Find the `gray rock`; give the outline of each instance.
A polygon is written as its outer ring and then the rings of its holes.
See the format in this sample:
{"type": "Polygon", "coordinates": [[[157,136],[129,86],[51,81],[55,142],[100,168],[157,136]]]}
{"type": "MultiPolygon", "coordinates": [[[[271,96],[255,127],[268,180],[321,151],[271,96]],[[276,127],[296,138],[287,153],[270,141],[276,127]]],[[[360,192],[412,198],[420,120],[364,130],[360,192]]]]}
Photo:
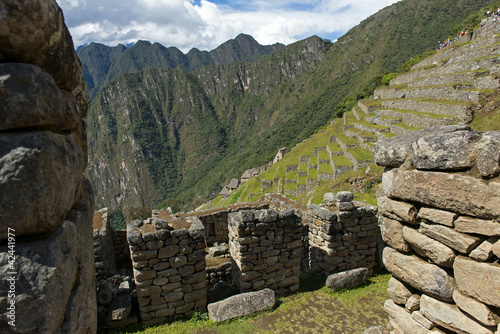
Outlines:
{"type": "Polygon", "coordinates": [[[336,202],[350,202],[352,201],[354,197],[352,192],[346,191],[339,191],[341,192],[337,192],[335,196],[336,202]]]}
{"type": "Polygon", "coordinates": [[[337,202],[336,204],[339,211],[349,211],[354,209],[354,203],[352,202],[337,202]]]}
{"type": "Polygon", "coordinates": [[[315,215],[320,218],[330,222],[336,222],[337,218],[336,214],[325,208],[323,208],[317,205],[311,204],[312,205],[308,205],[308,209],[315,215]]]}
{"type": "Polygon", "coordinates": [[[244,293],[230,297],[224,300],[214,303],[208,304],[208,311],[210,319],[215,322],[222,321],[254,313],[269,307],[273,307],[275,303],[275,296],[274,291],[266,288],[266,289],[255,292],[244,293]]]}
{"type": "Polygon", "coordinates": [[[456,258],[453,266],[455,279],[458,287],[461,292],[482,302],[496,307],[500,307],[500,280],[497,278],[500,277],[500,265],[496,263],[491,263],[477,262],[465,257],[460,256],[456,258]]]}
{"type": "Polygon", "coordinates": [[[399,333],[410,334],[427,334],[430,332],[414,320],[410,314],[403,307],[396,305],[393,301],[389,299],[384,304],[384,309],[388,314],[390,318],[392,324],[394,328],[398,330],[399,333]]]}
{"type": "Polygon", "coordinates": [[[475,157],[475,145],[481,138],[481,133],[470,131],[470,129],[465,131],[459,131],[448,133],[436,133],[432,136],[424,137],[418,139],[412,144],[413,156],[413,162],[417,169],[430,170],[453,170],[469,168],[473,165],[475,157]]]}
{"type": "Polygon", "coordinates": [[[276,221],[278,217],[278,213],[274,210],[262,209],[264,210],[258,210],[255,212],[255,216],[257,220],[258,220],[262,223],[267,223],[271,222],[276,221]]]}
{"type": "Polygon", "coordinates": [[[111,320],[115,321],[124,320],[129,316],[132,306],[131,296],[127,293],[121,293],[116,296],[111,303],[109,307],[110,316],[111,320]]]}
{"type": "Polygon", "coordinates": [[[209,255],[210,255],[213,257],[215,257],[227,254],[229,250],[227,246],[223,245],[218,246],[210,247],[208,250],[209,255]]]}
{"type": "Polygon", "coordinates": [[[388,167],[399,167],[404,163],[407,156],[413,151],[412,146],[419,138],[431,138],[437,134],[441,134],[452,133],[456,131],[469,130],[471,129],[467,126],[463,125],[451,125],[453,126],[448,126],[428,128],[421,130],[409,132],[405,134],[380,141],[378,141],[374,144],[373,149],[374,158],[377,165],[388,167]]]}
{"type": "Polygon", "coordinates": [[[489,236],[500,236],[500,222],[491,220],[485,220],[468,217],[460,216],[455,222],[455,229],[460,232],[467,233],[477,234],[489,236]]]}
{"type": "Polygon", "coordinates": [[[330,206],[336,205],[335,204],[337,200],[336,199],[335,193],[325,193],[324,196],[323,200],[325,205],[330,206]]]}
{"type": "Polygon", "coordinates": [[[188,230],[189,234],[193,239],[197,239],[202,238],[205,236],[205,228],[201,221],[201,220],[196,217],[193,217],[188,219],[191,223],[191,225],[188,230]]]}
{"type": "Polygon", "coordinates": [[[447,272],[436,265],[428,263],[415,256],[408,255],[404,255],[386,246],[383,252],[383,262],[386,268],[399,280],[423,292],[436,297],[445,301],[452,301],[452,294],[455,287],[455,283],[453,278],[449,276],[447,272]]]}
{"type": "Polygon", "coordinates": [[[394,220],[380,215],[379,220],[381,235],[384,242],[393,248],[399,251],[406,252],[410,252],[411,248],[410,244],[403,238],[403,225],[396,220],[394,220]]]}
{"type": "Polygon", "coordinates": [[[453,299],[456,304],[460,309],[473,317],[484,325],[487,326],[495,326],[499,324],[498,320],[494,314],[487,306],[473,298],[470,297],[462,293],[457,289],[453,292],[453,299]]]}
{"type": "Polygon", "coordinates": [[[403,283],[399,281],[399,280],[392,276],[389,280],[388,284],[387,289],[388,294],[392,301],[397,304],[404,305],[408,302],[409,298],[413,295],[409,288],[403,283]]]}
{"type": "Polygon", "coordinates": [[[481,242],[480,238],[472,236],[458,232],[454,229],[441,225],[421,223],[420,228],[420,232],[462,253],[468,254],[472,250],[481,242]]]}
{"type": "Polygon", "coordinates": [[[500,132],[486,132],[482,134],[482,138],[478,145],[478,155],[476,160],[478,168],[482,176],[491,177],[500,173],[500,132]]]}
{"type": "Polygon", "coordinates": [[[453,227],[455,219],[458,217],[458,214],[452,212],[446,211],[430,208],[422,207],[418,212],[417,218],[429,222],[431,222],[451,227],[453,227]]]}
{"type": "Polygon", "coordinates": [[[337,273],[328,276],[326,280],[326,285],[329,289],[333,291],[337,291],[343,289],[349,289],[357,286],[361,284],[365,281],[369,274],[369,269],[365,268],[359,268],[337,273]]]}
{"type": "Polygon", "coordinates": [[[379,212],[383,215],[392,219],[400,220],[407,223],[412,224],[416,224],[417,210],[415,206],[404,202],[398,201],[393,200],[385,196],[379,196],[377,200],[379,207],[379,212]]]}
{"type": "Polygon", "coordinates": [[[457,333],[491,334],[493,334],[493,331],[476,322],[461,312],[456,305],[445,303],[425,295],[422,295],[420,304],[421,308],[420,310],[425,317],[438,325],[457,333]]]}
{"type": "Polygon", "coordinates": [[[384,334],[384,328],[381,326],[373,326],[368,328],[362,333],[365,334],[384,334]]]}
{"type": "Polygon", "coordinates": [[[383,192],[390,198],[395,199],[414,202],[448,211],[456,212],[464,215],[486,219],[492,219],[500,217],[500,207],[498,204],[498,198],[500,198],[500,183],[493,180],[487,183],[480,179],[468,176],[461,175],[454,173],[430,172],[422,171],[393,169],[384,173],[382,179],[383,192]]]}
{"type": "Polygon", "coordinates": [[[414,229],[405,226],[403,229],[403,237],[418,254],[423,257],[428,258],[434,263],[438,265],[451,268],[456,255],[454,251],[448,247],[437,241],[421,233],[414,229]]]}

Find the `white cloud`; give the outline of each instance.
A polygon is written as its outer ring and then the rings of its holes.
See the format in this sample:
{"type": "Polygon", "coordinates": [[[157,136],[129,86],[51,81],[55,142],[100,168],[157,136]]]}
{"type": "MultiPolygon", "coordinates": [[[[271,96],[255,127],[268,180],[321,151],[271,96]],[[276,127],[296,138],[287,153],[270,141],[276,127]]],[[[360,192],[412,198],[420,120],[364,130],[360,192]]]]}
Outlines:
{"type": "Polygon", "coordinates": [[[315,34],[322,37],[336,38],[367,17],[386,6],[399,0],[390,0],[363,1],[357,0],[308,0],[304,1],[288,0],[238,0],[234,1],[204,0],[57,0],[64,12],[66,23],[72,35],[76,46],[93,42],[98,42],[109,45],[125,44],[141,39],[160,43],[166,46],[176,46],[185,52],[194,47],[203,50],[210,50],[241,33],[251,34],[260,44],[272,44],[278,42],[287,44],[315,34]]]}

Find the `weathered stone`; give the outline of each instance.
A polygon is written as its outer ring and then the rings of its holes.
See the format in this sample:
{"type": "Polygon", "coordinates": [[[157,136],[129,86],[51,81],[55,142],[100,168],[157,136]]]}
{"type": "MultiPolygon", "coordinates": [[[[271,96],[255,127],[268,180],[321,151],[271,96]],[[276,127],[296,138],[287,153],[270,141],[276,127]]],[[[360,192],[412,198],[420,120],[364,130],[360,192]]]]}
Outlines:
{"type": "Polygon", "coordinates": [[[337,291],[343,289],[350,289],[359,285],[363,283],[368,277],[369,273],[369,269],[365,268],[359,268],[337,273],[328,276],[326,280],[326,285],[329,289],[333,291],[337,291]]]}
{"type": "Polygon", "coordinates": [[[210,319],[215,322],[223,321],[229,319],[250,314],[275,305],[275,298],[274,291],[267,289],[259,291],[240,294],[215,303],[208,304],[208,311],[210,319]]]}
{"type": "Polygon", "coordinates": [[[169,258],[170,258],[177,254],[179,251],[180,250],[178,245],[169,245],[162,248],[158,251],[158,256],[160,259],[169,258]]]}
{"type": "Polygon", "coordinates": [[[337,202],[336,204],[339,211],[349,211],[354,209],[354,203],[352,202],[337,202]]]}
{"type": "Polygon", "coordinates": [[[170,292],[165,295],[165,297],[164,297],[166,302],[174,302],[180,300],[184,297],[184,293],[179,291],[180,292],[173,291],[175,292],[170,292]]]}
{"type": "Polygon", "coordinates": [[[323,198],[324,204],[328,206],[334,206],[337,200],[336,199],[335,193],[325,193],[323,198]]]}
{"type": "Polygon", "coordinates": [[[157,250],[162,247],[164,242],[160,240],[155,240],[157,239],[150,241],[146,243],[146,247],[150,250],[157,250]]]}
{"type": "Polygon", "coordinates": [[[442,302],[426,295],[422,295],[420,305],[420,310],[425,317],[438,325],[457,333],[493,334],[493,331],[481,325],[462,313],[456,305],[454,305],[442,302]]]}
{"type": "Polygon", "coordinates": [[[374,144],[373,149],[374,158],[377,165],[388,167],[399,167],[404,163],[406,158],[413,150],[412,146],[418,139],[432,137],[439,133],[439,134],[452,133],[456,131],[469,130],[470,128],[465,125],[452,125],[454,126],[432,127],[416,131],[412,131],[402,135],[391,138],[378,141],[374,144]]]}
{"type": "Polygon", "coordinates": [[[179,256],[177,256],[169,258],[169,261],[172,268],[178,268],[184,266],[187,262],[187,257],[183,255],[179,256]]]}
{"type": "Polygon", "coordinates": [[[200,219],[199,219],[195,217],[192,217],[188,219],[191,223],[191,224],[188,230],[190,236],[194,239],[203,238],[205,235],[205,228],[200,219]]]}
{"type": "Polygon", "coordinates": [[[409,334],[428,334],[428,330],[415,321],[411,316],[403,307],[397,305],[390,299],[385,301],[384,305],[384,309],[388,314],[390,318],[392,324],[400,333],[409,334]]]}
{"type": "Polygon", "coordinates": [[[257,210],[255,213],[255,218],[262,223],[267,223],[271,222],[276,221],[278,217],[278,213],[274,210],[270,210],[265,209],[261,210],[257,210]]]}
{"type": "Polygon", "coordinates": [[[478,155],[476,160],[478,168],[482,176],[489,177],[496,175],[500,172],[500,133],[496,132],[484,132],[480,141],[477,147],[478,149],[478,155]]]}
{"type": "Polygon", "coordinates": [[[148,271],[133,269],[134,274],[134,278],[138,281],[140,281],[152,279],[155,277],[156,277],[156,271],[154,270],[148,270],[148,271]]]}
{"type": "Polygon", "coordinates": [[[382,185],[384,193],[391,198],[420,203],[425,205],[432,206],[449,211],[456,212],[465,215],[486,219],[492,219],[500,217],[500,207],[497,200],[500,196],[500,183],[493,181],[487,182],[483,180],[457,174],[452,174],[437,172],[432,172],[409,170],[405,171],[394,169],[383,174],[383,181],[382,185]]]}
{"type": "Polygon", "coordinates": [[[453,292],[453,299],[456,304],[460,309],[473,317],[484,325],[487,326],[495,326],[499,324],[497,317],[492,312],[489,308],[482,303],[462,293],[457,289],[453,292]]]}
{"type": "Polygon", "coordinates": [[[477,234],[491,236],[500,236],[500,222],[489,220],[475,219],[475,218],[460,216],[455,222],[455,229],[460,232],[477,234]]]}
{"type": "Polygon", "coordinates": [[[111,316],[111,320],[117,321],[126,319],[130,313],[132,307],[132,303],[131,299],[130,294],[126,293],[121,293],[116,296],[111,303],[109,308],[111,316]]]}
{"type": "Polygon", "coordinates": [[[411,296],[413,295],[409,288],[404,285],[406,284],[404,284],[397,279],[393,277],[391,277],[388,282],[387,291],[389,296],[395,304],[405,305],[411,296]]]}
{"type": "Polygon", "coordinates": [[[417,310],[419,310],[420,304],[420,295],[416,294],[413,294],[408,300],[405,305],[405,309],[409,312],[411,313],[417,310]]]}
{"type": "Polygon", "coordinates": [[[348,191],[339,191],[341,192],[337,192],[335,196],[336,202],[352,202],[352,201],[354,197],[353,193],[348,191]]]}
{"type": "Polygon", "coordinates": [[[497,278],[500,277],[500,265],[495,263],[485,263],[472,260],[465,257],[460,256],[456,258],[453,266],[456,283],[461,292],[474,298],[486,304],[491,305],[496,307],[500,307],[500,280],[497,278]]]}
{"type": "Polygon", "coordinates": [[[196,273],[190,275],[183,278],[182,279],[182,283],[185,284],[192,284],[201,282],[205,280],[206,278],[206,273],[204,269],[203,271],[196,273]]]}
{"type": "Polygon", "coordinates": [[[158,251],[154,250],[145,250],[143,251],[136,251],[132,253],[132,260],[135,261],[141,261],[151,259],[156,257],[158,253],[158,251]]]}
{"type": "Polygon", "coordinates": [[[434,263],[438,265],[448,267],[452,267],[456,255],[453,250],[439,242],[421,233],[414,229],[405,226],[403,229],[403,237],[410,245],[420,256],[428,258],[434,263]]]}
{"type": "Polygon", "coordinates": [[[448,133],[441,133],[437,132],[432,136],[422,137],[418,139],[412,144],[413,158],[413,162],[417,169],[432,170],[452,170],[470,168],[474,162],[475,156],[475,143],[481,139],[482,134],[468,130],[448,133]]]}
{"type": "Polygon", "coordinates": [[[377,201],[379,206],[379,212],[383,215],[392,219],[399,220],[411,224],[416,224],[417,210],[414,205],[409,204],[404,202],[392,200],[385,196],[377,197],[377,201]]]}
{"type": "Polygon", "coordinates": [[[494,244],[498,242],[500,239],[500,237],[491,237],[483,242],[469,254],[469,257],[477,261],[479,261],[483,262],[489,260],[494,253],[493,250],[494,244]]]}
{"type": "Polygon", "coordinates": [[[187,236],[189,233],[187,229],[185,228],[179,228],[181,229],[177,229],[170,231],[170,234],[172,238],[176,238],[184,236],[187,236]]]}
{"type": "Polygon", "coordinates": [[[423,316],[421,312],[419,311],[415,311],[411,313],[412,318],[426,329],[431,330],[435,325],[434,323],[423,316]]]}
{"type": "Polygon", "coordinates": [[[435,265],[426,262],[415,256],[404,255],[386,246],[383,251],[383,262],[386,268],[397,278],[413,287],[430,295],[435,296],[445,301],[452,301],[452,294],[455,287],[453,278],[448,275],[447,272],[435,265]]]}
{"type": "Polygon", "coordinates": [[[336,214],[327,209],[321,207],[317,205],[308,205],[308,209],[315,215],[321,219],[332,222],[336,222],[337,218],[336,214]]]}
{"type": "Polygon", "coordinates": [[[393,248],[399,251],[406,252],[410,252],[411,248],[409,244],[403,237],[403,226],[399,221],[395,220],[382,216],[379,217],[381,235],[384,242],[393,248]]]}
{"type": "Polygon", "coordinates": [[[491,250],[493,253],[494,254],[499,258],[500,258],[500,240],[496,242],[492,245],[491,250]]]}
{"type": "Polygon", "coordinates": [[[458,217],[458,214],[451,212],[430,208],[423,207],[419,210],[418,214],[418,218],[425,221],[439,224],[451,227],[453,227],[455,219],[458,217]]]}
{"type": "Polygon", "coordinates": [[[367,328],[364,332],[363,330],[363,334],[384,334],[384,330],[382,326],[374,326],[367,328]]]}
{"type": "Polygon", "coordinates": [[[420,223],[420,231],[424,234],[462,253],[468,254],[474,248],[481,242],[480,238],[464,234],[445,226],[432,224],[420,223]]]}
{"type": "Polygon", "coordinates": [[[7,225],[15,221],[16,238],[26,234],[51,233],[64,222],[64,217],[74,205],[78,188],[83,182],[83,172],[86,163],[83,152],[74,133],[65,135],[44,131],[38,132],[4,135],[0,136],[0,202],[1,222],[0,239],[7,239],[7,225]],[[18,213],[22,207],[22,215],[18,213]]]}
{"type": "Polygon", "coordinates": [[[228,253],[228,247],[224,245],[222,245],[218,246],[210,247],[208,250],[208,254],[214,257],[220,256],[228,253]]]}

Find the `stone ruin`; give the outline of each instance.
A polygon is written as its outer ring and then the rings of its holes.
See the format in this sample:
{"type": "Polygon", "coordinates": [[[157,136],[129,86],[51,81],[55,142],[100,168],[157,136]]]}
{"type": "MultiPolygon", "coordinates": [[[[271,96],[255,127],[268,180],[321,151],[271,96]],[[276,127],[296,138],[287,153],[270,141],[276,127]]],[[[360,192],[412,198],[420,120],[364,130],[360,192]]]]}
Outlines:
{"type": "Polygon", "coordinates": [[[87,145],[85,124],[83,120],[87,113],[89,101],[81,64],[75,52],[71,37],[65,25],[61,9],[53,0],[27,1],[1,0],[0,5],[0,129],[0,268],[3,283],[10,277],[13,284],[0,284],[0,333],[96,333],[96,302],[91,227],[94,208],[94,198],[91,184],[83,175],[87,162],[87,145]]]}
{"type": "Polygon", "coordinates": [[[380,213],[380,227],[383,239],[387,245],[383,251],[383,263],[392,275],[388,285],[389,300],[385,302],[384,307],[389,316],[393,333],[500,333],[500,327],[500,149],[500,132],[474,132],[467,126],[448,126],[422,130],[375,143],[374,150],[377,164],[387,167],[377,194],[380,213]]]}

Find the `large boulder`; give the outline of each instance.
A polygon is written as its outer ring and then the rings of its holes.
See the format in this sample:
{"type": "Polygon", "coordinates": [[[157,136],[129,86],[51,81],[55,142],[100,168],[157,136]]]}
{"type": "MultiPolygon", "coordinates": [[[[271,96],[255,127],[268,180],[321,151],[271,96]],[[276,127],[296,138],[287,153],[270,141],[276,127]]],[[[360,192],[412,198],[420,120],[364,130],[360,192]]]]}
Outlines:
{"type": "Polygon", "coordinates": [[[369,275],[369,269],[365,268],[359,268],[337,273],[328,276],[326,281],[326,285],[329,289],[333,291],[337,291],[343,289],[348,289],[353,288],[363,283],[369,275]]]}
{"type": "Polygon", "coordinates": [[[273,307],[275,303],[275,295],[273,290],[267,288],[256,292],[251,292],[239,294],[215,303],[208,304],[208,311],[210,319],[215,322],[222,321],[254,313],[269,307],[273,307]]]}

